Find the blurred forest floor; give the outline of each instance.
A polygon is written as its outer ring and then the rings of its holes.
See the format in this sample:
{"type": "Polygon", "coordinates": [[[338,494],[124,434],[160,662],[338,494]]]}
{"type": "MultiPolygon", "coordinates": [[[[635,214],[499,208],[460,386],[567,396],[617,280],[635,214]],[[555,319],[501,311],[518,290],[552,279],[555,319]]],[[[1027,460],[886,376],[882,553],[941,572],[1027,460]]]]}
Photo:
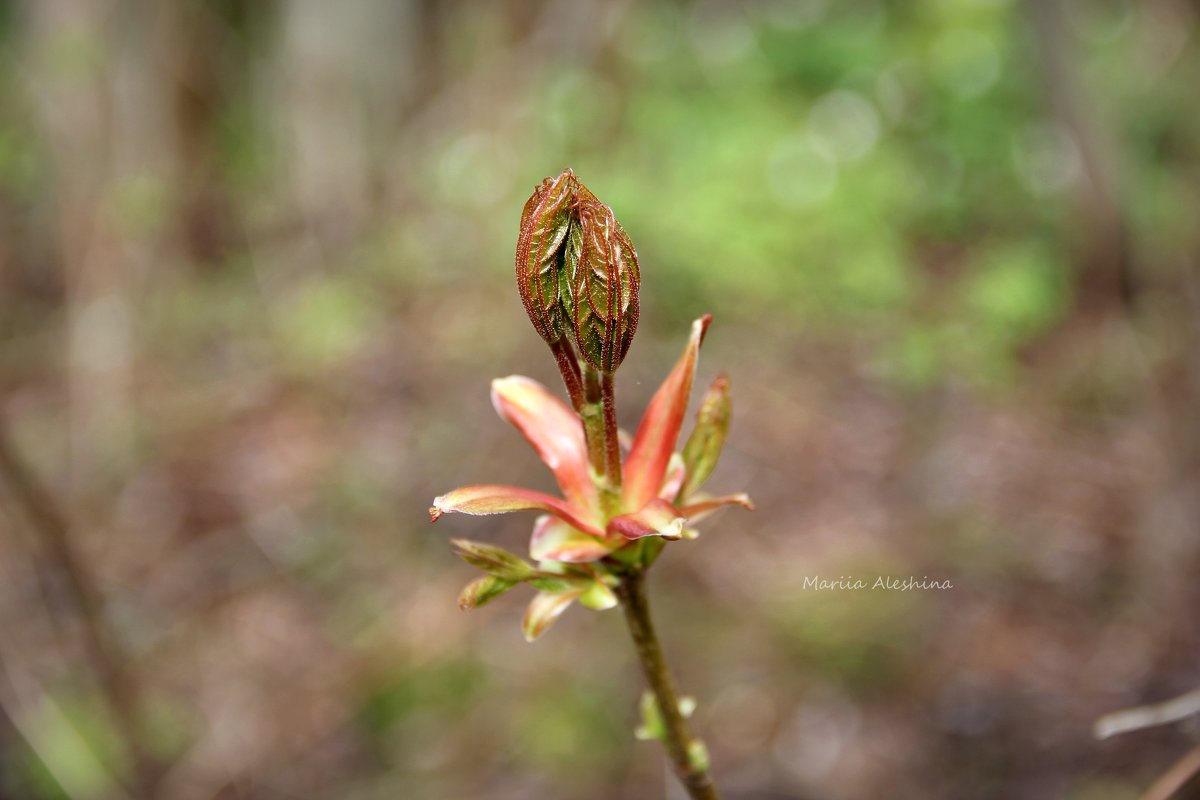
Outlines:
{"type": "Polygon", "coordinates": [[[718,517],[699,541],[669,546],[651,591],[666,645],[729,798],[1134,798],[1195,742],[1172,727],[1095,741],[1090,726],[1101,713],[1186,692],[1200,683],[1200,4],[1186,0],[920,0],[916,2],[434,2],[0,0],[0,798],[290,798],[670,798],[659,751],[632,738],[640,681],[617,616],[573,610],[533,647],[520,639],[520,596],[463,616],[454,598],[473,573],[450,555],[449,536],[490,539],[521,552],[531,519],[427,521],[429,499],[458,484],[500,481],[550,489],[549,475],[487,402],[491,378],[521,372],[554,386],[555,368],[523,315],[510,274],[519,210],[538,180],[569,165],[614,210],[638,248],[643,276],[641,330],[617,381],[623,424],[629,427],[684,343],[689,319],[713,312],[698,380],[729,371],[736,405],[729,451],[711,486],[753,494],[759,511],[718,517]],[[951,580],[942,591],[812,591],[803,578],[882,575],[951,580]]]}

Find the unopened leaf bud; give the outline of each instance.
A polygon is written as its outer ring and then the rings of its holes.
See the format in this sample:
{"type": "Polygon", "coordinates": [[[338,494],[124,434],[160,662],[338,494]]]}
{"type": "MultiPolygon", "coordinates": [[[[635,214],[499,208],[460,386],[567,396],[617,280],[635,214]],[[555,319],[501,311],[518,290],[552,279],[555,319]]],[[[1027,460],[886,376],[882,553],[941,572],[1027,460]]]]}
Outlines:
{"type": "Polygon", "coordinates": [[[654,694],[647,689],[642,695],[639,704],[641,720],[641,724],[635,731],[635,737],[640,740],[665,740],[667,733],[666,726],[654,694]]]}
{"type": "Polygon", "coordinates": [[[516,253],[516,275],[519,292],[531,322],[543,339],[553,346],[568,334],[581,359],[594,369],[607,374],[615,372],[629,350],[638,320],[640,275],[635,248],[611,210],[579,182],[569,167],[555,179],[547,178],[535,190],[523,209],[516,253]]]}

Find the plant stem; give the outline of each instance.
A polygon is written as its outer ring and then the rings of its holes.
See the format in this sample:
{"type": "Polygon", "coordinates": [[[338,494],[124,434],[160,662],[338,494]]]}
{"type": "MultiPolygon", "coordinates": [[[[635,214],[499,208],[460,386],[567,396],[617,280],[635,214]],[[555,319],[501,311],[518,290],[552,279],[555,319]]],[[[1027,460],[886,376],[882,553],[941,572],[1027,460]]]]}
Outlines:
{"type": "Polygon", "coordinates": [[[665,727],[665,736],[663,743],[677,776],[693,800],[720,800],[720,795],[708,771],[705,759],[701,756],[703,745],[693,734],[679,707],[679,700],[660,644],[651,619],[645,588],[645,573],[636,567],[624,576],[616,590],[646,679],[654,696],[665,727]]]}
{"type": "Polygon", "coordinates": [[[564,338],[549,345],[561,374],[573,407],[577,413],[582,413],[585,401],[579,366],[569,345],[564,338]]]}
{"type": "Polygon", "coordinates": [[[601,406],[601,389],[593,371],[582,372],[574,352],[569,343],[563,338],[550,345],[573,407],[581,419],[591,468],[597,476],[605,476],[605,435],[603,413],[601,406]]]}
{"type": "Polygon", "coordinates": [[[615,389],[613,375],[606,373],[602,377],[601,387],[603,404],[604,420],[604,433],[606,452],[607,477],[610,484],[615,490],[622,486],[622,477],[620,451],[615,401],[615,389]]]}
{"type": "Polygon", "coordinates": [[[601,388],[598,373],[586,365],[583,365],[583,387],[585,402],[583,407],[579,412],[582,419],[589,458],[592,469],[598,477],[606,475],[606,451],[604,439],[604,422],[602,405],[601,388]]]}

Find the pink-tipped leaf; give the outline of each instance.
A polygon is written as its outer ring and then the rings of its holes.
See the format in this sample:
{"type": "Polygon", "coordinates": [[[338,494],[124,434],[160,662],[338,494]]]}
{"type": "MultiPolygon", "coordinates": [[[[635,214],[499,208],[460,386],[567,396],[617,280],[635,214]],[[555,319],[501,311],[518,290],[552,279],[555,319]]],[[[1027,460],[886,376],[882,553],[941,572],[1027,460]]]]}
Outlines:
{"type": "Polygon", "coordinates": [[[591,513],[598,509],[598,494],[589,474],[587,448],[580,419],[569,407],[538,382],[523,376],[512,376],[493,380],[490,398],[498,414],[516,427],[535,449],[541,459],[553,473],[567,501],[591,513]]]}
{"type": "Polygon", "coordinates": [[[429,511],[432,521],[436,521],[445,513],[455,512],[476,515],[486,515],[528,510],[540,510],[554,515],[583,531],[601,537],[604,532],[589,520],[590,516],[577,507],[550,495],[518,487],[499,485],[478,485],[459,488],[435,498],[429,511]]]}
{"type": "Polygon", "coordinates": [[[634,513],[621,515],[614,518],[608,523],[607,529],[610,536],[633,540],[648,536],[660,536],[665,539],[681,539],[684,519],[678,511],[666,501],[656,498],[634,513]]]}
{"type": "Polygon", "coordinates": [[[626,508],[641,508],[657,495],[661,488],[686,413],[700,346],[712,316],[706,315],[693,323],[690,339],[680,359],[652,398],[639,426],[624,468],[624,482],[623,495],[626,508]]]}
{"type": "Polygon", "coordinates": [[[658,497],[669,502],[674,502],[679,495],[687,474],[684,458],[678,453],[673,453],[670,458],[667,469],[658,497]]]}
{"type": "Polygon", "coordinates": [[[724,506],[736,505],[749,510],[754,510],[753,503],[747,494],[743,493],[717,497],[697,497],[694,501],[687,504],[678,509],[678,513],[690,522],[702,517],[724,506]]]}

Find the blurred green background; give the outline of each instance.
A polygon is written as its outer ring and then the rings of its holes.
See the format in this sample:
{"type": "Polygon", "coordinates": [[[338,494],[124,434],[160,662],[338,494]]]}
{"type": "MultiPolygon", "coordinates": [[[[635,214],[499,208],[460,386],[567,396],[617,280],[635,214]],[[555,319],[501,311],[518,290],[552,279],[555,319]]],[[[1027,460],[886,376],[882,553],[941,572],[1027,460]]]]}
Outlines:
{"type": "Polygon", "coordinates": [[[1200,4],[1187,0],[992,0],[675,2],[358,0],[0,0],[0,442],[0,798],[674,799],[657,746],[632,739],[641,682],[618,615],[573,609],[535,646],[520,639],[521,590],[469,615],[454,600],[474,571],[451,556],[448,537],[484,538],[523,552],[531,519],[449,517],[431,528],[425,510],[433,496],[463,483],[507,482],[550,489],[549,474],[488,403],[490,378],[520,372],[555,386],[555,367],[518,304],[511,268],[519,210],[537,182],[568,165],[615,212],[637,246],[643,274],[641,330],[617,380],[622,423],[629,427],[684,343],[691,318],[713,312],[698,380],[729,371],[736,405],[731,439],[713,489],[751,492],[759,511],[721,515],[698,542],[670,545],[651,584],[660,629],[728,798],[1133,798],[1190,745],[1185,733],[1164,728],[1095,742],[1090,725],[1100,713],[1182,692],[1200,683],[1200,41],[1200,4]],[[947,591],[811,591],[803,578],[884,575],[952,580],[947,591]]]}

